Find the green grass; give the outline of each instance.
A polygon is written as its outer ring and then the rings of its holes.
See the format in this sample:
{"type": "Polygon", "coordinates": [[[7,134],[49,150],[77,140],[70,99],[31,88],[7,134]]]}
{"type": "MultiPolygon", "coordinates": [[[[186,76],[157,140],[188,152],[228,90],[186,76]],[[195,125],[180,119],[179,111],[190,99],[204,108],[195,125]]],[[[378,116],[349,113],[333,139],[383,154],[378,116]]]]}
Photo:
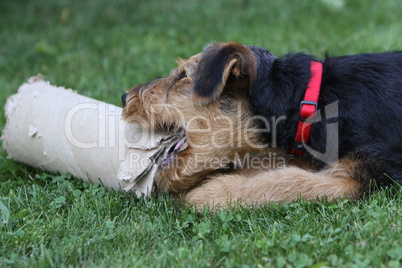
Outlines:
{"type": "MultiPolygon", "coordinates": [[[[356,203],[345,201],[331,204],[324,201],[316,203],[302,202],[280,206],[250,209],[234,208],[224,212],[200,214],[190,208],[181,207],[172,197],[163,195],[155,199],[136,198],[132,193],[108,192],[103,188],[78,181],[67,175],[54,175],[7,160],[5,152],[0,152],[0,267],[65,267],[69,266],[90,267],[189,267],[221,266],[238,267],[400,267],[402,260],[402,189],[398,187],[380,191],[356,203]]],[[[2,0],[0,4],[0,101],[3,105],[7,99],[30,76],[41,73],[53,84],[72,88],[85,95],[119,105],[120,95],[131,86],[168,73],[175,65],[176,57],[187,57],[198,52],[209,42],[235,40],[243,43],[266,47],[279,56],[290,51],[302,51],[320,56],[327,51],[331,54],[389,51],[402,48],[401,22],[402,6],[399,0],[323,0],[319,1],[261,0],[178,0],[115,0],[83,1],[51,0],[2,0]]],[[[5,125],[4,112],[0,111],[0,129],[5,125]]]]}

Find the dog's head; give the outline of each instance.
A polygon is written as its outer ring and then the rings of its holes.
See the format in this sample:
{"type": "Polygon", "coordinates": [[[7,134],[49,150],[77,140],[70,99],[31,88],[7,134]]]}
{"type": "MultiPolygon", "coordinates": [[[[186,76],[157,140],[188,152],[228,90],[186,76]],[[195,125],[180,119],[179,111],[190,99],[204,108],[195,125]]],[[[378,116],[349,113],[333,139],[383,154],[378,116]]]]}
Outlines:
{"type": "Polygon", "coordinates": [[[185,60],[178,60],[178,67],[171,72],[170,76],[163,78],[158,78],[148,83],[137,86],[122,97],[124,119],[128,121],[136,121],[147,126],[148,128],[161,129],[183,133],[187,136],[189,144],[207,145],[224,144],[235,146],[245,149],[248,145],[257,143],[257,134],[248,131],[256,126],[249,100],[250,89],[263,73],[258,71],[261,66],[265,69],[271,66],[275,57],[265,49],[232,43],[216,43],[207,46],[204,51],[185,60]],[[240,141],[244,141],[240,147],[240,141]]]}

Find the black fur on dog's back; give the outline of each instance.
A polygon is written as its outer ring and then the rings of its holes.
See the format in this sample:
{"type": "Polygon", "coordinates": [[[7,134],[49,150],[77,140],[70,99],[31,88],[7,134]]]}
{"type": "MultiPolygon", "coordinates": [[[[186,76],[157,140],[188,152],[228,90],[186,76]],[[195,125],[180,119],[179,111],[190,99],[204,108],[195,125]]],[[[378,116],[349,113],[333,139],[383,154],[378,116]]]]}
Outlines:
{"type": "MultiPolygon", "coordinates": [[[[339,157],[352,156],[361,160],[360,170],[366,169],[371,171],[371,177],[376,179],[377,183],[381,185],[390,183],[389,177],[402,184],[402,56],[402,51],[377,54],[360,54],[351,56],[333,57],[326,57],[323,61],[323,72],[321,90],[318,105],[319,110],[338,100],[339,110],[338,120],[339,126],[339,157]]],[[[293,144],[297,129],[300,108],[310,76],[310,62],[316,58],[303,54],[290,54],[278,59],[269,58],[270,53],[266,50],[254,47],[248,47],[257,55],[258,65],[257,77],[251,89],[250,99],[254,112],[267,118],[286,116],[277,124],[277,146],[289,151],[293,144]]],[[[324,152],[326,144],[326,127],[327,121],[323,120],[312,125],[311,135],[308,145],[319,152],[324,152]]]]}

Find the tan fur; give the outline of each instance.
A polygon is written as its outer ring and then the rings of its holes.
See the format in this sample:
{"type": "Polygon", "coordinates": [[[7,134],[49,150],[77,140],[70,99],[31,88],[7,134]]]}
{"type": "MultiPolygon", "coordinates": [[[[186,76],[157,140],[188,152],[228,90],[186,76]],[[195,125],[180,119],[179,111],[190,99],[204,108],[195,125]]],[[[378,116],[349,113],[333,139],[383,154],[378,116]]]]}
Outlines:
{"type": "Polygon", "coordinates": [[[342,198],[349,198],[354,199],[358,198],[360,187],[357,181],[350,176],[353,171],[353,165],[345,165],[338,163],[336,167],[332,167],[320,172],[314,172],[308,171],[295,167],[289,167],[268,171],[258,173],[251,176],[246,176],[237,174],[229,175],[225,175],[213,177],[198,187],[195,188],[186,194],[186,199],[189,204],[194,205],[199,209],[208,206],[213,210],[224,207],[228,204],[239,203],[243,205],[266,205],[272,202],[278,203],[295,201],[301,198],[309,200],[315,200],[324,196],[330,201],[342,198]]]}

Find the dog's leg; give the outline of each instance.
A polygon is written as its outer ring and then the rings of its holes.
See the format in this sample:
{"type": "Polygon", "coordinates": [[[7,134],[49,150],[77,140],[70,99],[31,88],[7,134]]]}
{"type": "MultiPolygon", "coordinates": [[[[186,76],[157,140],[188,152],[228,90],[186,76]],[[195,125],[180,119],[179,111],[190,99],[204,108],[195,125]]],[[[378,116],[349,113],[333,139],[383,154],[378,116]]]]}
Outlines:
{"type": "Polygon", "coordinates": [[[309,200],[314,200],[318,198],[326,196],[331,201],[340,198],[348,198],[357,199],[360,193],[362,186],[361,180],[354,177],[356,170],[359,165],[359,161],[348,160],[340,161],[320,172],[314,172],[308,171],[295,167],[289,167],[260,173],[250,177],[238,175],[224,175],[212,178],[199,187],[193,189],[186,195],[186,199],[190,204],[194,204],[200,209],[208,204],[213,211],[218,207],[223,207],[232,202],[239,202],[244,205],[263,205],[272,202],[291,202],[296,200],[300,197],[309,200]]]}
{"type": "MultiPolygon", "coordinates": [[[[301,161],[288,161],[287,157],[282,155],[282,153],[276,149],[270,149],[267,155],[250,156],[250,154],[242,154],[241,157],[233,155],[223,158],[213,157],[217,153],[208,149],[203,152],[194,152],[193,148],[188,148],[177,157],[168,165],[159,167],[155,175],[155,182],[159,189],[173,193],[183,192],[200,184],[200,182],[213,173],[228,169],[231,165],[238,169],[241,175],[249,176],[252,174],[260,173],[263,169],[275,169],[283,166],[287,163],[302,166],[307,166],[301,161]],[[242,167],[247,166],[251,165],[251,167],[242,167]]],[[[228,153],[223,155],[229,155],[228,153]]]]}

